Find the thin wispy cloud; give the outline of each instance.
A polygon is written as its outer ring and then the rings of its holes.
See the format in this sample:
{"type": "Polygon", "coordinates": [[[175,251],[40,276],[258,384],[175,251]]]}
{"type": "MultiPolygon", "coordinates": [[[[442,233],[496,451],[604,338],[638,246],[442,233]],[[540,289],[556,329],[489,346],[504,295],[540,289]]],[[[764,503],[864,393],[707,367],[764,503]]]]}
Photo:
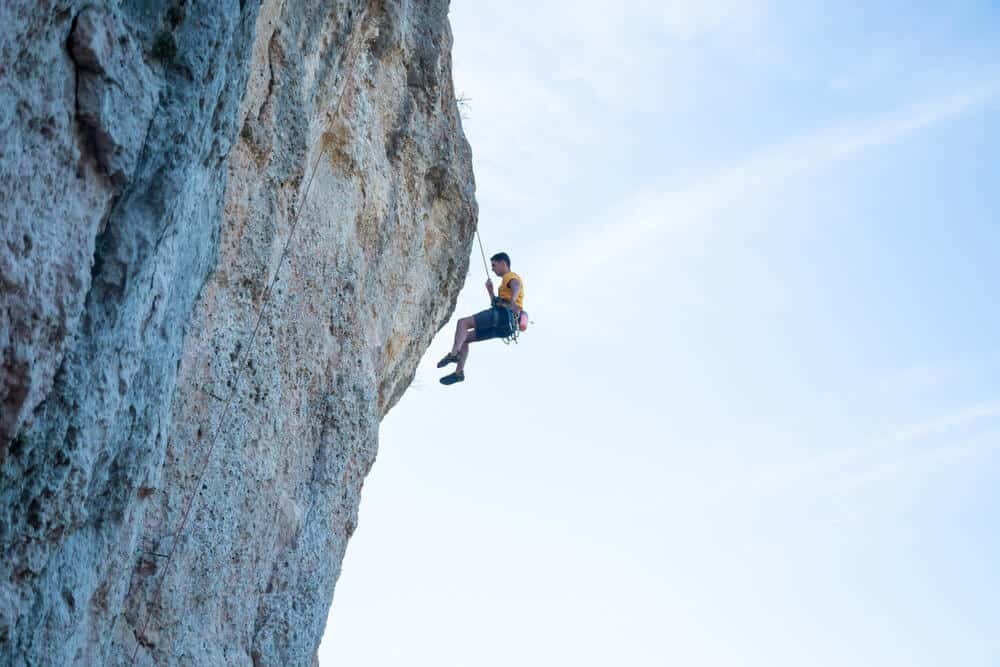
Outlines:
{"type": "Polygon", "coordinates": [[[908,425],[898,430],[889,437],[891,441],[897,443],[905,443],[926,438],[969,426],[977,422],[1000,419],[1000,398],[970,406],[953,413],[908,425]]]}
{"type": "Polygon", "coordinates": [[[833,484],[835,490],[845,493],[856,492],[877,483],[888,483],[897,482],[910,478],[914,475],[929,473],[972,456],[1000,448],[1000,431],[991,431],[970,437],[961,438],[936,446],[922,448],[907,452],[892,460],[870,465],[837,478],[833,484]]]}
{"type": "Polygon", "coordinates": [[[836,488],[843,491],[854,491],[872,483],[904,479],[910,473],[926,470],[929,465],[942,466],[979,452],[1000,446],[997,423],[1000,418],[1000,397],[963,407],[950,413],[906,425],[879,439],[877,443],[867,451],[855,451],[854,465],[843,467],[833,483],[836,488]]]}
{"type": "Polygon", "coordinates": [[[717,212],[742,199],[779,188],[789,180],[805,172],[855,158],[866,152],[890,145],[939,124],[975,111],[995,99],[1000,91],[1000,76],[992,72],[979,84],[898,110],[856,122],[845,123],[775,147],[739,163],[721,169],[702,181],[684,189],[640,192],[608,215],[614,221],[572,243],[554,264],[541,284],[551,283],[563,287],[562,276],[573,274],[576,280],[584,279],[604,266],[626,254],[641,243],[648,243],[657,235],[710,221],[717,212]]]}
{"type": "Polygon", "coordinates": [[[804,487],[839,492],[858,490],[868,482],[902,478],[909,471],[924,469],[926,462],[945,463],[988,448],[1000,447],[1000,439],[997,422],[1000,418],[1000,397],[966,406],[945,414],[907,424],[855,446],[842,447],[799,461],[780,464],[771,463],[751,473],[755,485],[761,488],[782,490],[804,487]]]}
{"type": "Polygon", "coordinates": [[[955,363],[924,363],[901,369],[890,374],[879,378],[874,383],[873,390],[879,395],[884,397],[924,391],[929,388],[942,386],[949,382],[954,382],[961,372],[961,368],[955,363]]]}

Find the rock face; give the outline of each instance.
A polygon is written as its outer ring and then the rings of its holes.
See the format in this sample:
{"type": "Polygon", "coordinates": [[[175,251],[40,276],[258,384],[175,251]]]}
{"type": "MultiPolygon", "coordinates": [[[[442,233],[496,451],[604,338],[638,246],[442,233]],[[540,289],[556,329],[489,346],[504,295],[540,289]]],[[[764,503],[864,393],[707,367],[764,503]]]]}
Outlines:
{"type": "Polygon", "coordinates": [[[378,422],[403,393],[424,350],[451,313],[466,270],[476,215],[469,150],[461,131],[451,80],[447,2],[404,0],[121,0],[117,2],[7,0],[0,7],[0,331],[0,665],[132,664],[183,665],[309,665],[319,642],[347,541],[355,528],[361,484],[376,454],[378,422]]]}

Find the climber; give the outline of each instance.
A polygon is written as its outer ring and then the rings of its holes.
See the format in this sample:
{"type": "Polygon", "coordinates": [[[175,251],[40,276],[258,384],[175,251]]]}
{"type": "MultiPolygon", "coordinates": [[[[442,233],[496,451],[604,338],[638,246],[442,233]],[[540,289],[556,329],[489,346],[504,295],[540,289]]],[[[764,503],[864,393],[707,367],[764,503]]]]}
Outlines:
{"type": "Polygon", "coordinates": [[[457,363],[456,371],[440,379],[441,384],[450,385],[464,380],[464,366],[468,355],[470,343],[483,341],[495,338],[506,338],[514,332],[521,318],[524,298],[524,286],[521,277],[510,270],[510,259],[507,253],[501,252],[491,256],[491,268],[496,275],[502,277],[498,295],[494,295],[494,286],[491,279],[486,280],[486,287],[491,300],[491,308],[458,320],[452,351],[438,362],[437,367],[441,368],[451,363],[457,363]]]}

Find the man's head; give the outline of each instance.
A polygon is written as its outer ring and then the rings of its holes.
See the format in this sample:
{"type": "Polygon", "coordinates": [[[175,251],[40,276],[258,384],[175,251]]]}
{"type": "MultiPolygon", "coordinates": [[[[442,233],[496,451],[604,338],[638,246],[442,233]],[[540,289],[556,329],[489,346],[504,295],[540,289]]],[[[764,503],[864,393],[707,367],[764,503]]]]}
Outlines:
{"type": "Polygon", "coordinates": [[[510,258],[508,254],[504,252],[500,252],[491,257],[491,265],[492,269],[496,275],[501,276],[510,271],[510,258]]]}

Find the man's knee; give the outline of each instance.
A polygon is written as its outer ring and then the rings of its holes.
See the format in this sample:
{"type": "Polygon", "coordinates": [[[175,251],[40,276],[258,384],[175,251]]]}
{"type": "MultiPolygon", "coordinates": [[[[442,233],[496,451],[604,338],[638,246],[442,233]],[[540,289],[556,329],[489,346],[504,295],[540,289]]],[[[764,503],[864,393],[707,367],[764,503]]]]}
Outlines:
{"type": "Polygon", "coordinates": [[[467,317],[459,319],[457,327],[461,330],[466,331],[475,327],[475,323],[474,317],[467,317]]]}

